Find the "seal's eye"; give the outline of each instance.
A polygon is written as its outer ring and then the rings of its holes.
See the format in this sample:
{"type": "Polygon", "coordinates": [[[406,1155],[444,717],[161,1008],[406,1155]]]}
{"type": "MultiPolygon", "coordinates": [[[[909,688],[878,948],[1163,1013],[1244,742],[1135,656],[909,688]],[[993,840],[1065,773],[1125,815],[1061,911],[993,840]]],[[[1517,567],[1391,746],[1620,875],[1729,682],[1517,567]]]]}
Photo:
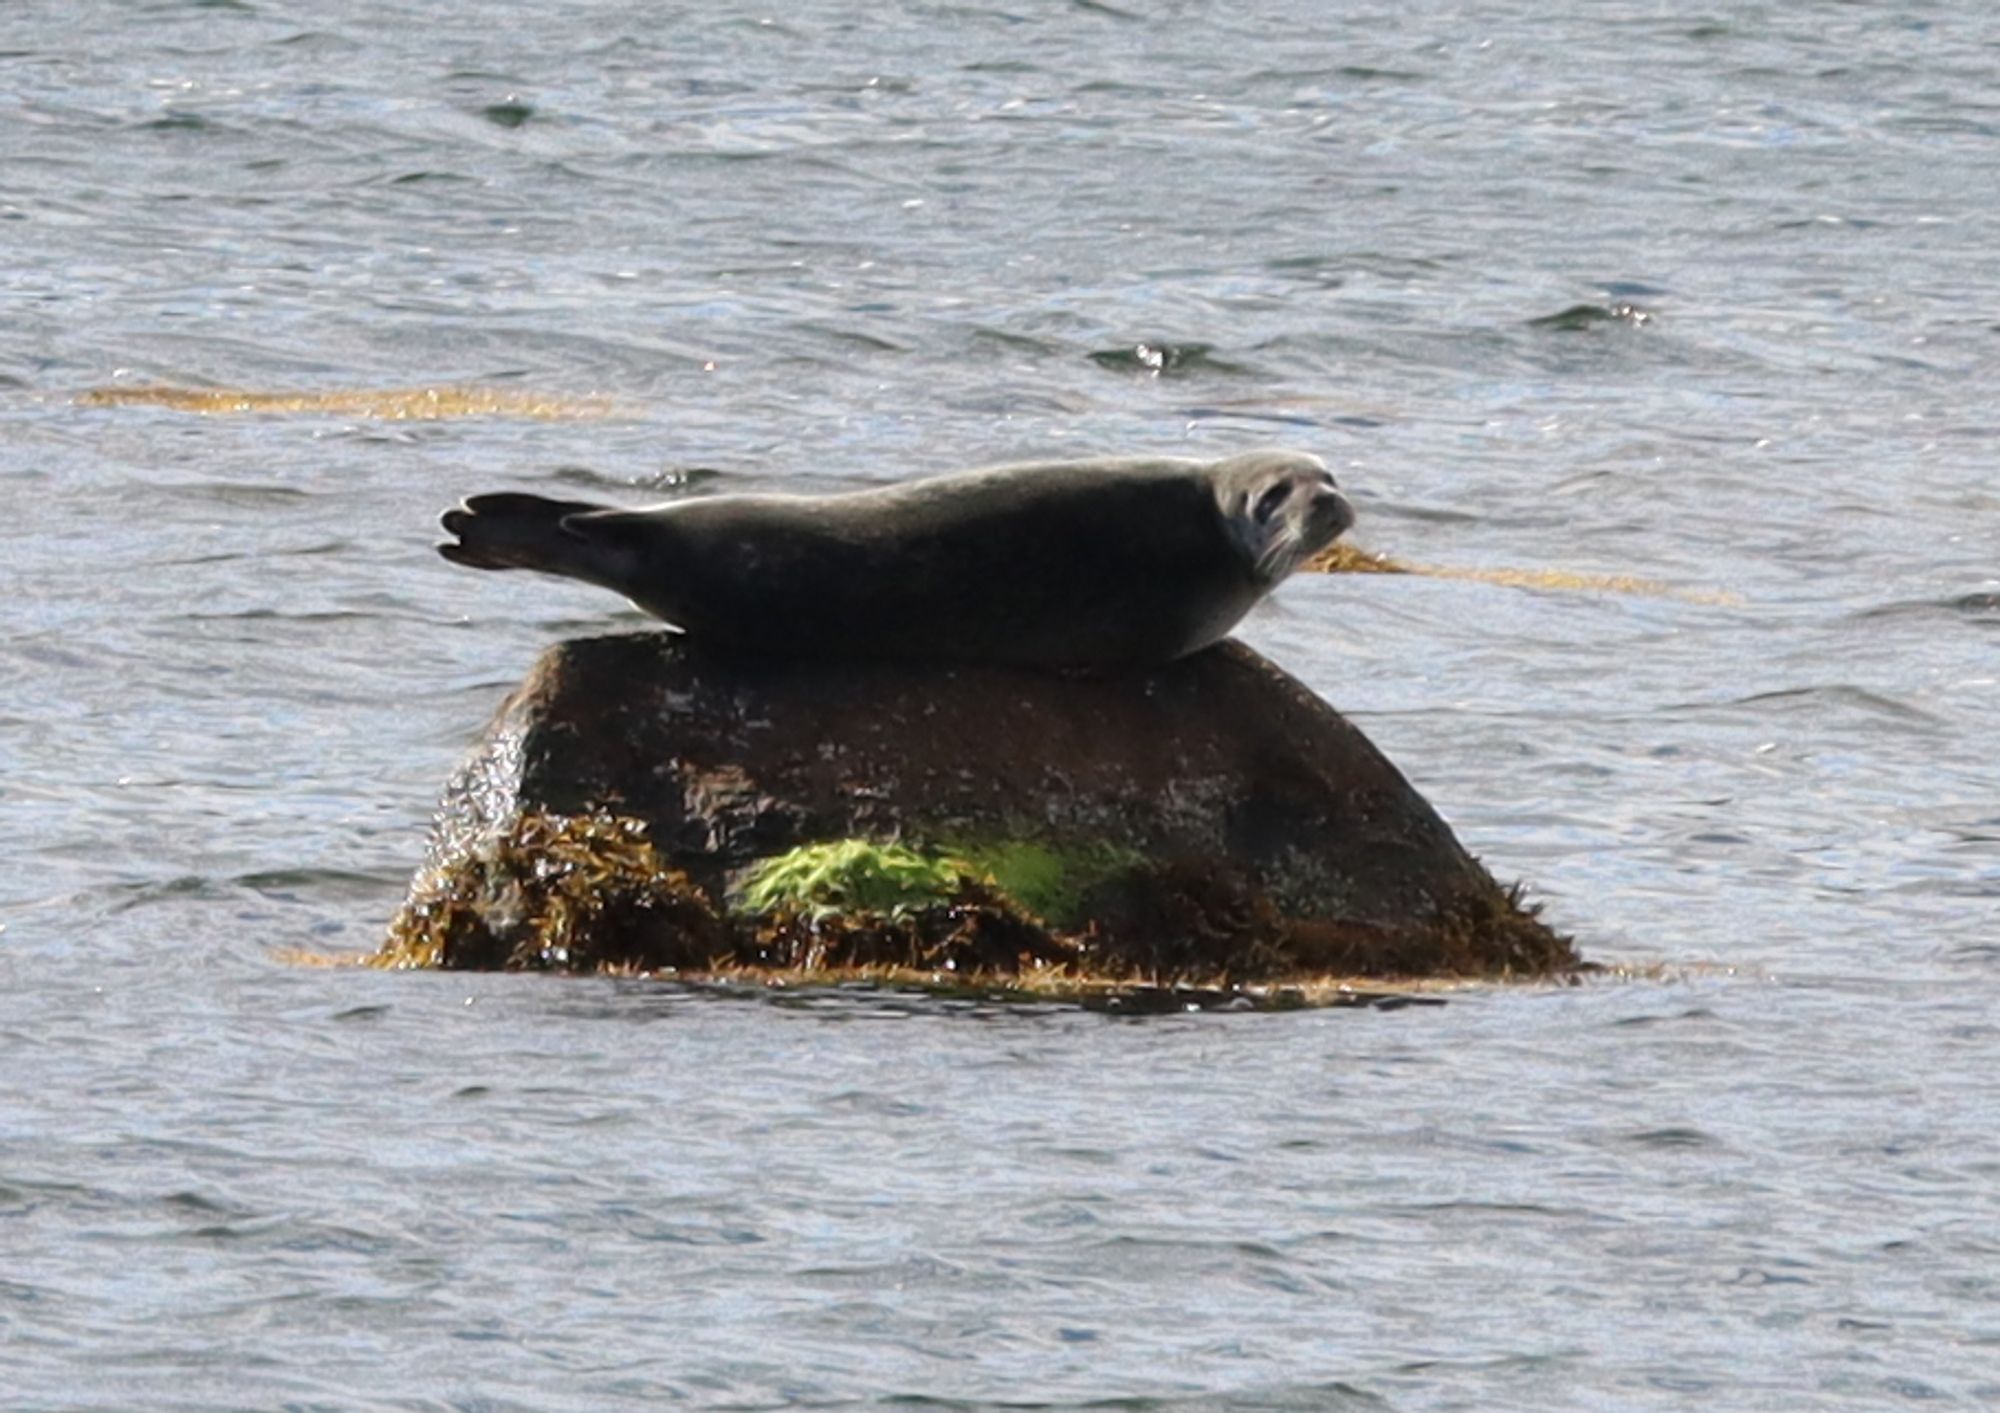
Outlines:
{"type": "Polygon", "coordinates": [[[1289,484],[1279,483],[1268,488],[1258,497],[1253,510],[1253,516],[1260,523],[1268,522],[1279,510],[1291,494],[1289,484]]]}

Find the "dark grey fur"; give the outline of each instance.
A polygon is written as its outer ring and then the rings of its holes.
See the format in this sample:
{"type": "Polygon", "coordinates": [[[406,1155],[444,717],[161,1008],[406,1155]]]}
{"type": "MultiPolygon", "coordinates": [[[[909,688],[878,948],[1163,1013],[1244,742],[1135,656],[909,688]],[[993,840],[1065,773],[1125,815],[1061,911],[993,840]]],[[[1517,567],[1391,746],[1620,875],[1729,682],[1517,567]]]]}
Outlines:
{"type": "Polygon", "coordinates": [[[451,561],[483,569],[529,568],[611,588],[699,640],[767,655],[969,661],[1065,666],[1167,661],[1218,641],[1278,580],[1352,524],[1353,512],[1318,459],[1298,452],[1255,452],[1211,463],[1179,458],[1109,459],[1000,467],[831,496],[730,495],[627,511],[511,493],[473,497],[441,521],[459,541],[438,546],[451,561]]]}

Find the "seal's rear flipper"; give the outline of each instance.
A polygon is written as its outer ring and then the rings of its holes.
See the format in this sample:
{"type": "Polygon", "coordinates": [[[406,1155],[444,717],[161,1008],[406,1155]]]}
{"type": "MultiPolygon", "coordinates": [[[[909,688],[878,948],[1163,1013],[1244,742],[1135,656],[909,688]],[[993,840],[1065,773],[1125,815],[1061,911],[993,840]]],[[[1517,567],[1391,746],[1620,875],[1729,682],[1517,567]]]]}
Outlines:
{"type": "Polygon", "coordinates": [[[562,525],[566,517],[603,509],[590,503],[558,501],[525,493],[499,493],[470,497],[462,507],[445,512],[440,521],[446,531],[459,537],[457,542],[438,544],[438,552],[450,562],[481,569],[530,569],[576,577],[595,577],[582,573],[585,542],[562,525]]]}

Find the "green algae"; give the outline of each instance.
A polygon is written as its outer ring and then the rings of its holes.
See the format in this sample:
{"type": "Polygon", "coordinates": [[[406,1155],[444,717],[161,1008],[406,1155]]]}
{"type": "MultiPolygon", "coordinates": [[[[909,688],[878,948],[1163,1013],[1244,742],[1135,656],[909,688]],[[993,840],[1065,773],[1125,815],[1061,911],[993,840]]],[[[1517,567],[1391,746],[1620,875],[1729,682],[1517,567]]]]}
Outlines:
{"type": "Polygon", "coordinates": [[[789,913],[817,921],[837,916],[870,915],[901,919],[920,909],[945,905],[965,890],[969,869],[957,860],[923,853],[903,845],[875,843],[861,838],[804,845],[753,864],[735,890],[741,911],[759,915],[789,913]]]}
{"type": "Polygon", "coordinates": [[[927,849],[852,838],[804,845],[752,864],[732,892],[737,912],[754,915],[789,913],[816,920],[837,916],[869,915],[900,919],[919,909],[944,906],[974,890],[1059,926],[1074,923],[1082,916],[1089,894],[1107,880],[1142,867],[1146,859],[1136,851],[1102,844],[1059,846],[1026,838],[963,842],[927,849]]]}
{"type": "Polygon", "coordinates": [[[958,844],[949,852],[1001,894],[1028,912],[1063,927],[1080,922],[1090,893],[1111,878],[1141,868],[1146,862],[1142,853],[1106,844],[1055,845],[1033,840],[1001,840],[958,844]]]}

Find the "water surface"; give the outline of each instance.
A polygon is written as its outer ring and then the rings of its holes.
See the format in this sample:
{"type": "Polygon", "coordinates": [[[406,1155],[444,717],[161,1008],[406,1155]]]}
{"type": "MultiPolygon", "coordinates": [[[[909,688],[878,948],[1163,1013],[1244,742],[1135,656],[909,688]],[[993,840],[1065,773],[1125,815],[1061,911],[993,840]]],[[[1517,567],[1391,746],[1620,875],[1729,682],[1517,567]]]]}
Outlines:
{"type": "Polygon", "coordinates": [[[2000,1402],[2000,778],[1990,728],[2000,701],[2000,301],[2000,20],[1970,0],[1671,12],[1656,6],[960,5],[729,7],[96,0],[0,17],[0,674],[0,1055],[0,1387],[18,1408],[1128,1407],[1133,1408],[1848,1408],[2000,1402]],[[1207,455],[1272,441],[1318,450],[1360,505],[1362,542],[1414,562],[1629,575],[1735,595],[1734,605],[1377,576],[1294,581],[1243,633],[1365,726],[1501,877],[1523,877],[1589,956],[1682,979],[1466,996],[1438,1009],[1126,1021],[873,995],[738,1003],[646,985],[298,969],[281,956],[371,947],[417,857],[434,790],[499,697],[551,639],[638,624],[587,588],[455,572],[429,550],[435,512],[468,491],[516,487],[629,501],[711,486],[835,488],[1014,457],[1152,448],[1207,455]],[[613,401],[595,421],[218,415],[73,403],[88,387],[152,382],[306,391],[460,383],[613,401]]]}

